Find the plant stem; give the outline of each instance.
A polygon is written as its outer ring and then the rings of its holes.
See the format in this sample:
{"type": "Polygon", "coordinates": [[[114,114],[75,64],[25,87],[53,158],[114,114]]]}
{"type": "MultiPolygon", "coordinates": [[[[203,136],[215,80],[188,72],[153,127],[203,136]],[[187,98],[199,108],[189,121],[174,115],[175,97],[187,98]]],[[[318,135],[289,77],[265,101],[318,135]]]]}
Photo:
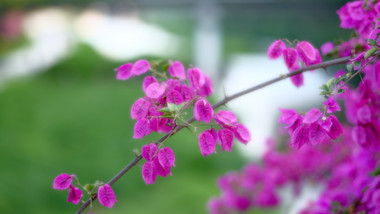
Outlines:
{"type": "MultiPolygon", "coordinates": [[[[345,63],[349,61],[352,57],[343,57],[345,58],[340,58],[327,61],[317,64],[305,67],[302,68],[270,80],[249,88],[242,91],[226,97],[220,101],[212,105],[214,109],[226,104],[229,102],[242,96],[255,91],[273,84],[280,81],[299,74],[303,73],[307,71],[316,69],[321,68],[325,68],[336,65],[345,63]]],[[[118,173],[111,179],[107,183],[110,185],[112,185],[117,181],[127,172],[134,166],[142,159],[142,155],[138,155],[127,165],[118,173]]],[[[161,143],[171,136],[178,132],[186,126],[177,126],[172,132],[164,136],[157,141],[157,143],[161,143]]],[[[97,198],[97,195],[93,195],[92,199],[87,200],[78,210],[75,214],[80,214],[89,206],[91,202],[97,198]]],[[[194,116],[185,122],[189,124],[195,121],[194,116]]]]}

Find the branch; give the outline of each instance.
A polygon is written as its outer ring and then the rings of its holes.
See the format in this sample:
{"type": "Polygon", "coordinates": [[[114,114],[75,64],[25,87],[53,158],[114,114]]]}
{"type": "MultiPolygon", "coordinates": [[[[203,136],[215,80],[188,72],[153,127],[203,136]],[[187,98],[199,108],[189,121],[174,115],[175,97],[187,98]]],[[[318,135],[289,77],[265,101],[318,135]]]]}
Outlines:
{"type": "MultiPolygon", "coordinates": [[[[255,91],[280,81],[299,74],[303,73],[307,71],[316,69],[321,68],[325,68],[336,65],[345,63],[349,61],[352,57],[343,57],[345,58],[340,58],[323,62],[322,63],[309,66],[299,69],[276,78],[270,80],[237,93],[230,96],[227,96],[222,100],[212,105],[213,108],[217,108],[228,103],[229,102],[244,95],[255,91]]],[[[142,159],[142,155],[139,155],[133,160],[123,169],[111,179],[107,183],[110,185],[114,184],[117,181],[127,172],[134,166],[142,159]]],[[[98,195],[94,195],[91,199],[87,200],[79,209],[75,214],[80,214],[90,205],[91,201],[95,201],[98,195]]],[[[159,143],[163,142],[172,135],[178,132],[186,126],[177,126],[172,132],[164,136],[157,141],[159,143]]],[[[185,122],[189,124],[195,121],[194,116],[185,122]]]]}

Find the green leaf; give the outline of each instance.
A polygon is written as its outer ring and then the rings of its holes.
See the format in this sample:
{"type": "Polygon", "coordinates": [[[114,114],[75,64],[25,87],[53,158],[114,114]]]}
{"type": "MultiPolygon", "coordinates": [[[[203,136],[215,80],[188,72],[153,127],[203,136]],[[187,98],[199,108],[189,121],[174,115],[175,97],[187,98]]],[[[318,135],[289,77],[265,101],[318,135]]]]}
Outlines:
{"type": "Polygon", "coordinates": [[[84,190],[89,193],[90,193],[94,190],[95,186],[94,184],[85,184],[84,186],[84,190]]]}
{"type": "Polygon", "coordinates": [[[367,59],[373,55],[377,50],[380,50],[376,47],[374,47],[372,48],[366,52],[364,58],[367,59]]]}
{"type": "Polygon", "coordinates": [[[163,71],[168,71],[168,69],[170,65],[170,64],[167,63],[162,66],[163,71]]]}
{"type": "Polygon", "coordinates": [[[328,91],[330,91],[331,87],[332,87],[335,80],[335,78],[332,78],[328,80],[326,84],[328,88],[328,91]]]}
{"type": "Polygon", "coordinates": [[[345,90],[344,89],[340,89],[339,88],[338,93],[340,93],[340,94],[345,92],[345,90]]]}
{"type": "Polygon", "coordinates": [[[320,89],[325,90],[323,91],[328,91],[328,88],[326,84],[325,84],[321,86],[320,85],[320,89]]]}
{"type": "Polygon", "coordinates": [[[177,105],[173,103],[168,103],[168,107],[171,112],[177,112],[181,110],[185,104],[186,103],[183,103],[179,105],[177,105]]]}
{"type": "Polygon", "coordinates": [[[350,72],[352,72],[354,67],[353,68],[353,63],[349,64],[347,64],[346,68],[347,66],[347,71],[350,72]]]}
{"type": "Polygon", "coordinates": [[[376,41],[372,39],[369,39],[368,44],[372,46],[376,46],[376,41]]]}
{"type": "Polygon", "coordinates": [[[343,75],[344,77],[344,81],[347,81],[350,77],[352,74],[351,73],[347,73],[343,75]]]}

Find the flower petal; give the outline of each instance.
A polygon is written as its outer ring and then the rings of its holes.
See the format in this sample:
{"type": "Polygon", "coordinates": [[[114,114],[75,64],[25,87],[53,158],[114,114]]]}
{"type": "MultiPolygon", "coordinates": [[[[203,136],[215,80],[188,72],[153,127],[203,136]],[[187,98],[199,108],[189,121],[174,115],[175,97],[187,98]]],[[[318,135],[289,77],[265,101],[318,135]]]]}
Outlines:
{"type": "Polygon", "coordinates": [[[71,184],[72,183],[73,175],[69,175],[65,173],[61,173],[63,174],[58,175],[55,179],[53,183],[53,189],[64,190],[68,188],[71,184]]]}
{"type": "Polygon", "coordinates": [[[104,206],[110,208],[112,208],[115,202],[117,202],[115,195],[112,189],[109,184],[105,184],[101,186],[99,186],[98,191],[98,195],[97,193],[99,203],[104,206]]]}
{"type": "Polygon", "coordinates": [[[198,136],[199,144],[202,155],[205,157],[208,155],[210,155],[215,152],[216,141],[212,135],[208,132],[203,132],[198,136]]]}

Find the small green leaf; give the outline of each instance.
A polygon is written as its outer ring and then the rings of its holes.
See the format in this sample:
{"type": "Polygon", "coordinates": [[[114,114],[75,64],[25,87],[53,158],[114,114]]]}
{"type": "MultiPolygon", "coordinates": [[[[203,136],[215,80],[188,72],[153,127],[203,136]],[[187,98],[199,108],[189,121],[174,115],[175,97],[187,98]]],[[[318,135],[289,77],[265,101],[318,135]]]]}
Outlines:
{"type": "Polygon", "coordinates": [[[325,90],[323,91],[328,91],[328,88],[326,84],[325,84],[321,86],[320,85],[320,89],[325,90]]]}
{"type": "Polygon", "coordinates": [[[167,63],[162,66],[163,71],[168,71],[168,69],[170,65],[170,64],[167,63]]]}
{"type": "Polygon", "coordinates": [[[350,77],[352,74],[351,73],[347,73],[343,75],[344,77],[344,81],[347,81],[350,77]]]}
{"type": "Polygon", "coordinates": [[[347,71],[350,72],[352,72],[354,67],[353,68],[353,63],[349,64],[347,64],[346,68],[347,66],[347,71]]]}
{"type": "Polygon", "coordinates": [[[168,103],[168,107],[171,112],[177,112],[182,109],[185,104],[186,103],[179,104],[181,105],[177,105],[173,103],[168,103]]]}
{"type": "Polygon", "coordinates": [[[364,58],[367,59],[373,55],[377,50],[380,50],[376,47],[374,47],[372,48],[366,52],[364,58]]]}
{"type": "Polygon", "coordinates": [[[372,46],[376,46],[376,41],[372,39],[369,39],[368,44],[372,46]]]}
{"type": "Polygon", "coordinates": [[[343,89],[339,89],[338,92],[340,94],[345,92],[345,90],[343,89]]]}
{"type": "Polygon", "coordinates": [[[90,193],[94,190],[95,186],[94,184],[85,184],[84,186],[84,190],[89,193],[90,193]]]}
{"type": "Polygon", "coordinates": [[[332,87],[335,80],[335,78],[332,78],[328,80],[326,84],[328,88],[328,90],[329,92],[332,87]]]}

